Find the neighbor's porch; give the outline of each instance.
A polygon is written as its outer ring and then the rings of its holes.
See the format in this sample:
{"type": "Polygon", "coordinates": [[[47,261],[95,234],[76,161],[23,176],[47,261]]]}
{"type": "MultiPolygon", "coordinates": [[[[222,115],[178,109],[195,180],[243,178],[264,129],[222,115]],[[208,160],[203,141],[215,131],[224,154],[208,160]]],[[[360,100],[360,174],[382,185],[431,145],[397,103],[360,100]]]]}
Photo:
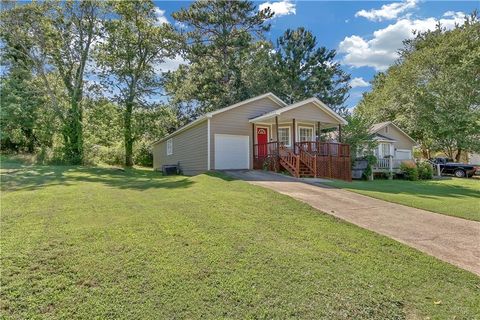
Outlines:
{"type": "Polygon", "coordinates": [[[374,154],[378,161],[373,165],[373,172],[376,173],[388,172],[391,173],[399,172],[401,163],[407,161],[414,161],[412,150],[400,149],[395,146],[396,141],[392,139],[384,137],[375,139],[378,143],[377,147],[374,150],[374,154]]]}
{"type": "Polygon", "coordinates": [[[342,126],[346,122],[331,110],[329,114],[316,107],[299,110],[290,109],[286,111],[280,110],[249,120],[252,124],[253,148],[253,168],[277,171],[283,169],[288,171],[293,177],[316,177],[340,179],[350,181],[351,177],[350,146],[342,142],[342,126]]]}

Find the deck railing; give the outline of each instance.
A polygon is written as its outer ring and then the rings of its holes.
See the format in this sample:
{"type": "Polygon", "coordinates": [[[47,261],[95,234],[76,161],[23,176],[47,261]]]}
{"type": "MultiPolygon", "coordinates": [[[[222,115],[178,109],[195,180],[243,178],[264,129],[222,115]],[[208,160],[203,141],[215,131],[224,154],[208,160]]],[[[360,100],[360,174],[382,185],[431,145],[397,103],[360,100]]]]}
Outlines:
{"type": "Polygon", "coordinates": [[[274,142],[270,142],[261,144],[254,144],[253,149],[253,169],[267,169],[273,171],[278,171],[279,167],[278,158],[278,144],[275,140],[274,142]]]}
{"type": "Polygon", "coordinates": [[[350,149],[348,144],[311,141],[309,141],[296,143],[296,147],[299,151],[303,150],[315,156],[316,161],[315,172],[315,176],[318,177],[340,179],[348,181],[351,181],[351,172],[350,149]]]}
{"type": "Polygon", "coordinates": [[[305,148],[306,145],[305,145],[301,143],[297,143],[296,146],[298,153],[300,157],[300,161],[305,164],[314,176],[317,176],[317,161],[316,157],[317,157],[313,150],[305,148]]]}
{"type": "Polygon", "coordinates": [[[289,148],[276,141],[262,144],[254,144],[253,151],[254,169],[260,169],[279,170],[281,164],[286,169],[294,176],[298,176],[300,171],[300,163],[304,165],[317,177],[331,178],[351,181],[350,146],[347,144],[311,141],[299,142],[295,143],[294,148],[289,148]]]}
{"type": "Polygon", "coordinates": [[[279,154],[279,160],[283,167],[289,171],[292,176],[299,177],[300,171],[300,156],[295,154],[293,151],[287,148],[283,145],[280,145],[279,154]]]}
{"type": "Polygon", "coordinates": [[[253,149],[254,154],[254,158],[266,158],[270,156],[277,156],[278,154],[278,144],[275,140],[275,142],[271,142],[260,144],[254,144],[254,151],[253,149]]]}
{"type": "Polygon", "coordinates": [[[303,142],[297,142],[296,144],[297,152],[299,147],[302,147],[306,151],[310,153],[322,156],[331,156],[346,157],[350,157],[350,147],[348,144],[338,143],[325,142],[309,141],[305,141],[303,142]]]}

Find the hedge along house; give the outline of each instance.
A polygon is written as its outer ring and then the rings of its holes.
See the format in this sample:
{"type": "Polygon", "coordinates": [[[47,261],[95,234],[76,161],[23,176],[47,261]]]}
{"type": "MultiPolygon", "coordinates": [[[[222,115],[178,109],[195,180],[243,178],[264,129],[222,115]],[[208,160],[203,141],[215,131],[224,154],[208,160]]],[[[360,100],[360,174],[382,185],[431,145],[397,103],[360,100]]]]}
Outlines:
{"type": "Polygon", "coordinates": [[[161,170],[168,165],[177,165],[185,175],[195,175],[209,170],[264,169],[278,171],[283,169],[288,171],[295,177],[305,176],[338,178],[347,180],[351,179],[349,146],[341,143],[330,143],[319,141],[319,130],[337,127],[341,138],[341,126],[346,124],[345,120],[316,98],[311,98],[294,104],[288,105],[272,93],[267,93],[206,114],[153,144],[154,170],[161,170]]]}

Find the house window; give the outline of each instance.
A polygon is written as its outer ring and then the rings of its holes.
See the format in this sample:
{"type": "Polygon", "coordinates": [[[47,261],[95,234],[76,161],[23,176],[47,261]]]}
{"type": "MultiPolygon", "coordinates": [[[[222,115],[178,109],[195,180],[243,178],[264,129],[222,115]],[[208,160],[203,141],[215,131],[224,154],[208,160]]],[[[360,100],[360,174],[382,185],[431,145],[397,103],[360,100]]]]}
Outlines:
{"type": "Polygon", "coordinates": [[[313,128],[305,127],[300,127],[299,130],[299,140],[300,142],[307,141],[313,141],[313,128]]]}
{"type": "Polygon", "coordinates": [[[386,157],[391,155],[391,148],[389,143],[381,143],[379,147],[380,147],[380,157],[386,157]]]}
{"type": "Polygon", "coordinates": [[[167,155],[172,155],[173,153],[173,141],[172,139],[168,139],[167,142],[167,155]]]}
{"type": "Polygon", "coordinates": [[[288,127],[279,127],[278,130],[278,135],[279,135],[278,139],[280,143],[285,145],[285,146],[289,147],[291,146],[290,139],[290,128],[288,127]]]}

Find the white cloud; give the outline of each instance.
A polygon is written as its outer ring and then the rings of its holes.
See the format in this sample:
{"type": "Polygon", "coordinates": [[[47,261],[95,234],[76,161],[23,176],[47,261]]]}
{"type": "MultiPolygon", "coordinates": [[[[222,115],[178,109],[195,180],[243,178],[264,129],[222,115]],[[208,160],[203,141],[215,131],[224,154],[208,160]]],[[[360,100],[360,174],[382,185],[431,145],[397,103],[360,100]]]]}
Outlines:
{"type": "Polygon", "coordinates": [[[398,57],[398,50],[403,47],[402,41],[406,39],[410,39],[414,37],[413,31],[425,31],[434,29],[439,21],[445,29],[450,29],[454,28],[455,24],[463,24],[464,20],[465,14],[460,12],[447,12],[442,19],[431,18],[411,20],[407,18],[403,18],[388,26],[373,33],[373,37],[369,40],[357,35],[353,35],[345,38],[339,45],[339,53],[345,54],[341,63],[355,67],[372,67],[379,71],[385,71],[398,57]]]}
{"type": "Polygon", "coordinates": [[[155,14],[157,21],[158,24],[160,25],[166,23],[168,24],[169,22],[165,15],[165,10],[163,10],[159,9],[161,8],[155,7],[155,14]]]}
{"type": "Polygon", "coordinates": [[[351,88],[363,87],[367,87],[371,85],[367,82],[361,77],[356,77],[351,80],[350,83],[351,88]]]}
{"type": "Polygon", "coordinates": [[[186,29],[187,27],[188,26],[184,23],[180,21],[175,21],[175,25],[179,28],[182,29],[186,29]]]}
{"type": "Polygon", "coordinates": [[[259,10],[263,10],[267,8],[268,7],[272,8],[271,9],[274,13],[274,18],[292,14],[296,14],[296,5],[289,0],[282,0],[284,1],[274,2],[266,2],[259,5],[259,10]]]}
{"type": "Polygon", "coordinates": [[[379,21],[395,19],[402,13],[408,10],[415,8],[419,0],[406,0],[402,2],[396,2],[384,5],[380,9],[364,10],[358,11],[355,15],[355,17],[363,17],[369,20],[374,21],[379,21]]]}
{"type": "Polygon", "coordinates": [[[157,65],[154,70],[158,73],[171,71],[175,71],[180,67],[178,66],[189,63],[180,56],[178,54],[176,57],[172,59],[168,58],[162,63],[157,65]]]}

